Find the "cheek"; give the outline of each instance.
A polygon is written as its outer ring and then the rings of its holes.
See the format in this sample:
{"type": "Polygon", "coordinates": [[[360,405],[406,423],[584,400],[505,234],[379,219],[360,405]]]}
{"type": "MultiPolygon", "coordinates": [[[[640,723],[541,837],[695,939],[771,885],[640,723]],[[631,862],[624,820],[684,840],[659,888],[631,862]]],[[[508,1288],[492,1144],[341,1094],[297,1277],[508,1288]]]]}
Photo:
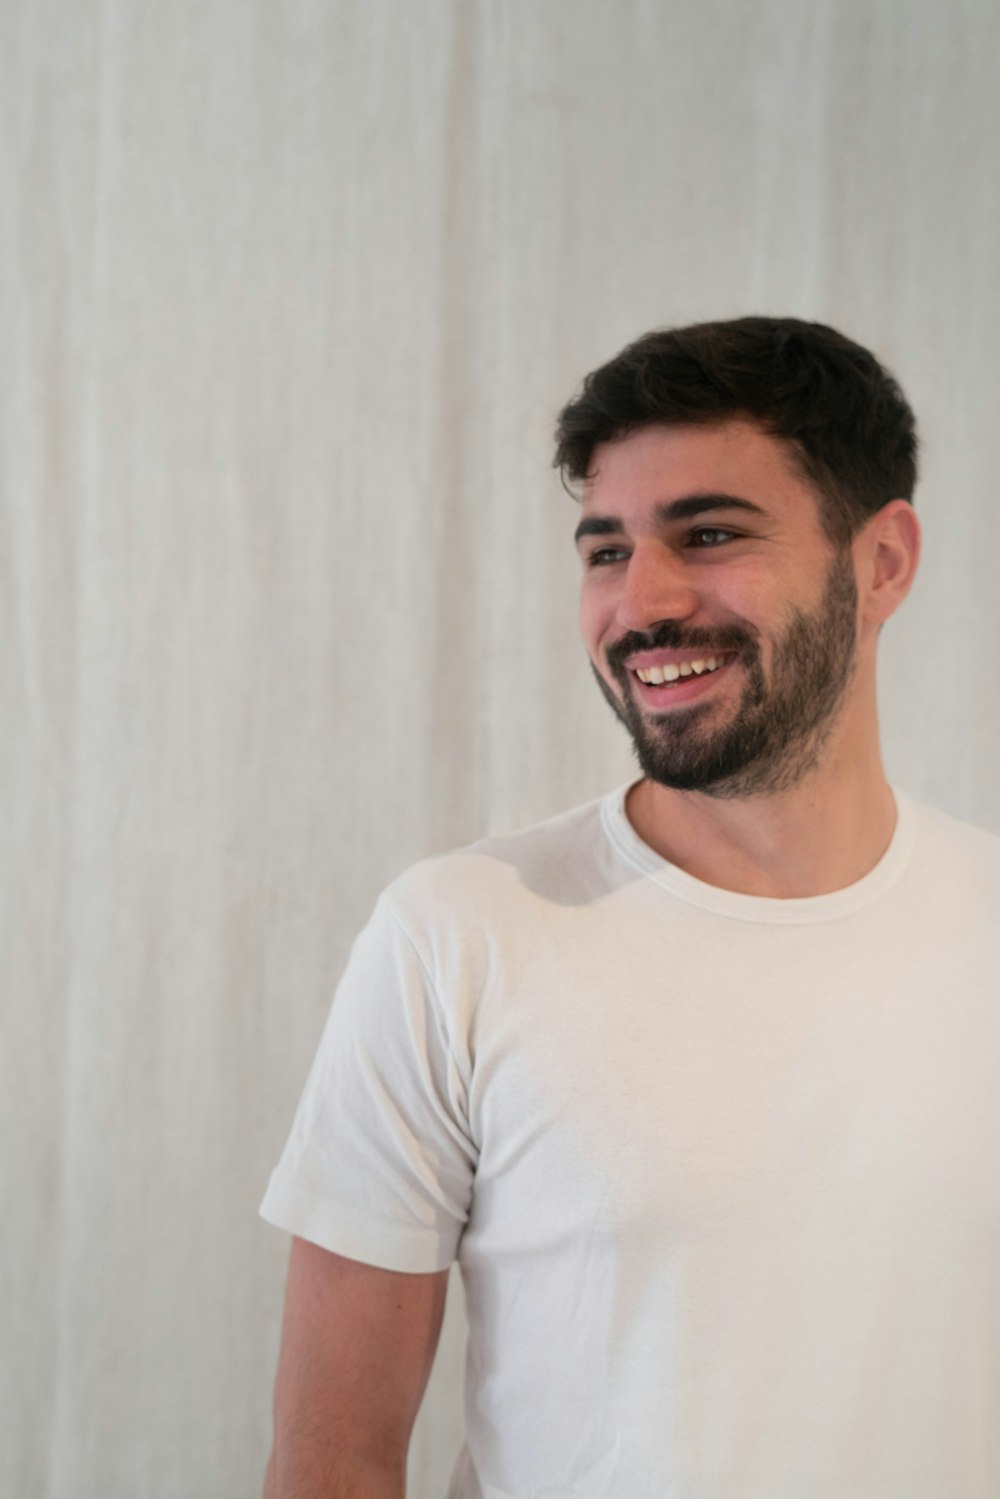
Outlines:
{"type": "Polygon", "coordinates": [[[606,635],[612,612],[607,607],[593,591],[585,589],[581,595],[578,614],[579,630],[585,645],[592,658],[599,655],[601,644],[606,635]]]}

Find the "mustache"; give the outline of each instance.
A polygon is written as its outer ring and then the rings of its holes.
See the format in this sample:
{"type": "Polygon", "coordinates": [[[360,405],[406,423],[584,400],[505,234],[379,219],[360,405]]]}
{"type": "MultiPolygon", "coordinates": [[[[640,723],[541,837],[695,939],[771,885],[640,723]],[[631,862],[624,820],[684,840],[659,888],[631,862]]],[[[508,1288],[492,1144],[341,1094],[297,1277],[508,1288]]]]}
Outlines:
{"type": "Polygon", "coordinates": [[[737,625],[721,626],[715,630],[689,629],[673,621],[663,621],[654,631],[644,634],[631,631],[607,649],[606,656],[609,666],[614,670],[623,671],[625,659],[638,652],[662,649],[673,650],[704,650],[708,655],[734,651],[757,654],[757,633],[737,625]]]}

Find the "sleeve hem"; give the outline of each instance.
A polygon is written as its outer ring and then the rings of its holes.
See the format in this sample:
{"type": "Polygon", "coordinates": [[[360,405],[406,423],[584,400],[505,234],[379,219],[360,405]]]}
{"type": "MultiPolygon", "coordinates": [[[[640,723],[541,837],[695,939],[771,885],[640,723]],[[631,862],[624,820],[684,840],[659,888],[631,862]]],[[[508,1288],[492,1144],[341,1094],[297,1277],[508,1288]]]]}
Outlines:
{"type": "Polygon", "coordinates": [[[271,1179],[258,1213],[271,1224],[337,1254],[384,1269],[407,1273],[432,1273],[448,1268],[455,1260],[455,1253],[432,1232],[401,1232],[396,1225],[376,1225],[371,1220],[359,1221],[343,1211],[318,1202],[291,1182],[274,1175],[271,1179]]]}

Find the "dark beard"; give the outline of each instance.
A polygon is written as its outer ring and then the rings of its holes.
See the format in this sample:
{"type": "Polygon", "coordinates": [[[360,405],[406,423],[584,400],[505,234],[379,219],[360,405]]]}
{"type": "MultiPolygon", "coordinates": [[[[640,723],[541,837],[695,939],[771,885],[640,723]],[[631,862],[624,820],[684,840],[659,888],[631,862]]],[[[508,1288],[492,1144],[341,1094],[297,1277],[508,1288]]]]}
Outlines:
{"type": "Polygon", "coordinates": [[[757,636],[740,626],[724,626],[713,632],[691,630],[667,620],[648,636],[628,635],[609,652],[609,666],[622,691],[621,702],[592,665],[605,698],[632,738],[634,751],[644,775],[663,786],[725,798],[778,793],[790,789],[817,766],[855,667],[857,591],[850,548],[839,550],[828,571],[823,595],[814,613],[794,609],[787,627],[775,645],[771,686],[766,683],[757,636]],[[736,713],[726,724],[699,732],[699,726],[717,707],[709,701],[647,717],[636,703],[624,659],[638,651],[658,649],[705,649],[706,654],[738,650],[736,669],[744,671],[746,682],[736,713]]]}

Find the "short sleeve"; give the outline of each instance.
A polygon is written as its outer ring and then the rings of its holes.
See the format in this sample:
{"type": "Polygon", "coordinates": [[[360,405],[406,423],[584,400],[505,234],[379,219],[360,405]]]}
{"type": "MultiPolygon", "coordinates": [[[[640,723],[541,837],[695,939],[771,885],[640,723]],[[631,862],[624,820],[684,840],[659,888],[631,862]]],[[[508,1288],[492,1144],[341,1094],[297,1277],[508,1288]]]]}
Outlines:
{"type": "Polygon", "coordinates": [[[454,1260],[470,1206],[477,1153],[468,1128],[468,1081],[456,1059],[442,1002],[412,942],[383,894],[351,950],[283,1154],[271,1178],[259,1212],[268,1222],[339,1254],[388,1269],[417,1273],[442,1270],[454,1260]]]}

